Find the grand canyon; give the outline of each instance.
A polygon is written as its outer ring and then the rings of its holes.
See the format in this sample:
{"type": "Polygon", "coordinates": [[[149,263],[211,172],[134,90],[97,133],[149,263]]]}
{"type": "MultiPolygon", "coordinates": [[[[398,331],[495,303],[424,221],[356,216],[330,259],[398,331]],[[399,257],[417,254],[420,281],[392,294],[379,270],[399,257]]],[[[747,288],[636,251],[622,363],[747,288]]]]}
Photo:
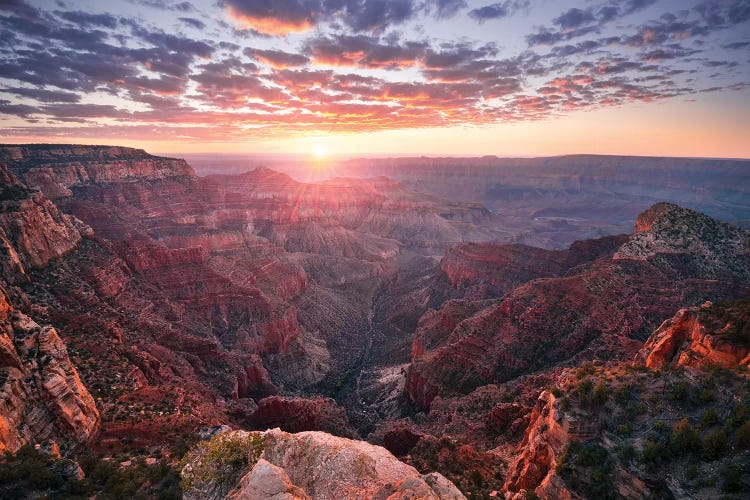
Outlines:
{"type": "Polygon", "coordinates": [[[540,2],[521,0],[218,0],[166,1],[12,0],[0,3],[0,499],[468,500],[745,499],[750,488],[750,69],[750,4],[745,0],[615,0],[540,2]]]}

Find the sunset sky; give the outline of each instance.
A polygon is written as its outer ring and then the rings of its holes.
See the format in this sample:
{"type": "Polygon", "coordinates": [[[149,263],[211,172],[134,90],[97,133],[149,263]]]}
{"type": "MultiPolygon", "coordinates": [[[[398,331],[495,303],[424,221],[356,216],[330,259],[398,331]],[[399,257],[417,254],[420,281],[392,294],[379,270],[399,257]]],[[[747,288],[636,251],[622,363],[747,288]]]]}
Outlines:
{"type": "Polygon", "coordinates": [[[183,152],[476,155],[485,154],[534,156],[573,153],[600,153],[681,156],[750,157],[750,0],[545,0],[242,0],[168,1],[146,0],[0,0],[0,141],[102,143],[143,147],[152,152],[183,152]]]}

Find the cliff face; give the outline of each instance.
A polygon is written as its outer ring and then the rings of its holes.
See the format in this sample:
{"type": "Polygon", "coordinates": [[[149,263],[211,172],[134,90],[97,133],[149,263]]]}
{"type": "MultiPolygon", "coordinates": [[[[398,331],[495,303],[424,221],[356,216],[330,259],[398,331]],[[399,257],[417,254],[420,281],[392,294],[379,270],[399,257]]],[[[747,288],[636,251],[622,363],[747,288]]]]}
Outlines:
{"type": "MultiPolygon", "coordinates": [[[[633,355],[654,328],[681,306],[699,304],[705,300],[738,298],[750,293],[750,241],[747,231],[716,221],[698,213],[672,205],[658,206],[641,219],[652,221],[639,225],[643,230],[633,235],[610,257],[605,256],[586,264],[579,264],[560,277],[534,280],[517,287],[504,296],[463,319],[448,333],[426,329],[417,333],[415,342],[434,345],[432,349],[415,348],[407,382],[407,391],[412,400],[423,406],[435,395],[452,391],[467,392],[480,385],[503,381],[580,356],[603,356],[624,358],[633,355]]],[[[500,259],[499,276],[506,259],[500,259]]],[[[482,265],[489,266],[491,261],[484,258],[482,265]]]]}
{"type": "Polygon", "coordinates": [[[653,369],[661,369],[670,366],[734,368],[738,366],[750,367],[750,304],[747,300],[734,303],[717,305],[708,303],[701,307],[682,309],[672,318],[665,321],[649,338],[642,349],[636,356],[636,360],[653,369]]]}
{"type": "Polygon", "coordinates": [[[0,200],[0,257],[3,261],[2,267],[6,272],[2,274],[7,280],[13,282],[25,280],[25,268],[43,268],[51,260],[62,256],[74,249],[83,236],[91,236],[91,229],[75,217],[62,213],[55,204],[46,199],[42,194],[32,191],[18,181],[6,166],[0,164],[0,175],[3,179],[2,194],[0,200]]]}
{"type": "Polygon", "coordinates": [[[194,175],[192,168],[183,160],[155,157],[142,150],[122,147],[58,145],[21,145],[0,147],[0,163],[7,163],[18,176],[29,186],[40,189],[49,199],[72,196],[71,187],[86,184],[134,180],[146,178],[155,179],[190,176],[194,175]]]}
{"type": "Polygon", "coordinates": [[[560,409],[556,396],[545,390],[540,396],[532,411],[529,424],[525,432],[516,457],[508,469],[504,489],[513,493],[523,490],[534,491],[542,498],[566,500],[579,497],[567,489],[560,477],[555,474],[565,447],[573,438],[570,434],[571,423],[560,409]]]}
{"type": "Polygon", "coordinates": [[[0,289],[0,451],[15,451],[25,444],[53,440],[67,449],[90,440],[96,433],[100,424],[100,418],[94,400],[80,379],[68,356],[66,347],[54,328],[48,326],[42,327],[10,305],[4,289],[0,289]]]}
{"type": "Polygon", "coordinates": [[[190,459],[182,472],[183,482],[190,485],[185,494],[186,499],[199,498],[204,499],[223,498],[227,489],[229,499],[270,498],[336,500],[347,498],[404,500],[414,498],[429,500],[466,500],[453,484],[438,473],[422,475],[414,468],[401,462],[385,449],[365,442],[336,437],[322,432],[305,432],[290,434],[274,429],[259,433],[231,432],[215,437],[207,445],[201,445],[189,455],[190,459]],[[246,468],[235,473],[235,480],[222,485],[219,477],[206,478],[202,471],[212,465],[208,449],[221,447],[222,443],[253,443],[237,451],[247,453],[251,458],[246,468]]]}

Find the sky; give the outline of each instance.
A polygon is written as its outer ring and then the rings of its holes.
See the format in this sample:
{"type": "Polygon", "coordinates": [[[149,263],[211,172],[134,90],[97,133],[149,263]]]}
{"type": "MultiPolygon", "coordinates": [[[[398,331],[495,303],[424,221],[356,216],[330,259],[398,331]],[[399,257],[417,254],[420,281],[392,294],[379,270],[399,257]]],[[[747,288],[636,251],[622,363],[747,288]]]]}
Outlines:
{"type": "Polygon", "coordinates": [[[230,0],[0,0],[0,143],[42,142],[127,145],[158,152],[272,153],[324,155],[396,154],[534,156],[580,153],[750,158],[750,0],[230,0]]]}

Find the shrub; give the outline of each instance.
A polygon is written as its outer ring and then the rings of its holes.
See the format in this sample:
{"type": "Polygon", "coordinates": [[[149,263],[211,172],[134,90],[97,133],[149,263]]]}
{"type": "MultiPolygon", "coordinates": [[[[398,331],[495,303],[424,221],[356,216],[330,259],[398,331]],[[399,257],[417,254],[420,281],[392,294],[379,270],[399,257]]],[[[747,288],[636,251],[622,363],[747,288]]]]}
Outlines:
{"type": "Polygon", "coordinates": [[[719,419],[718,414],[715,408],[709,408],[702,414],[702,425],[705,427],[710,427],[718,424],[719,419]]]}
{"type": "Polygon", "coordinates": [[[596,406],[601,406],[605,404],[609,398],[609,388],[605,382],[600,380],[596,385],[593,390],[592,397],[592,403],[596,406]]]}
{"type": "Polygon", "coordinates": [[[703,439],[703,451],[702,456],[707,460],[715,460],[719,458],[723,455],[727,445],[727,439],[725,431],[722,429],[717,429],[709,432],[703,439]]]}
{"type": "Polygon", "coordinates": [[[722,479],[721,486],[722,491],[729,493],[740,491],[741,487],[741,478],[739,469],[733,464],[729,464],[721,470],[720,475],[722,479]]]}
{"type": "Polygon", "coordinates": [[[750,421],[747,421],[739,427],[735,432],[735,438],[738,446],[742,448],[750,448],[750,421]]]}
{"type": "Polygon", "coordinates": [[[586,498],[608,499],[615,498],[613,483],[613,466],[607,450],[599,444],[592,442],[582,443],[577,441],[573,441],[568,444],[556,472],[567,482],[572,489],[586,498]]]}
{"type": "Polygon", "coordinates": [[[190,491],[212,484],[223,496],[232,489],[239,478],[257,462],[264,449],[264,439],[258,432],[252,432],[245,435],[232,433],[215,436],[209,441],[201,443],[184,457],[180,463],[183,491],[190,491]]]}
{"type": "Polygon", "coordinates": [[[670,438],[670,448],[675,455],[680,456],[689,453],[699,452],[701,448],[701,441],[698,434],[687,419],[683,419],[677,423],[672,431],[670,438]]]}
{"type": "Polygon", "coordinates": [[[670,458],[668,448],[663,445],[665,444],[649,439],[643,441],[641,452],[641,461],[646,467],[649,472],[654,472],[657,468],[658,465],[670,458]]]}

